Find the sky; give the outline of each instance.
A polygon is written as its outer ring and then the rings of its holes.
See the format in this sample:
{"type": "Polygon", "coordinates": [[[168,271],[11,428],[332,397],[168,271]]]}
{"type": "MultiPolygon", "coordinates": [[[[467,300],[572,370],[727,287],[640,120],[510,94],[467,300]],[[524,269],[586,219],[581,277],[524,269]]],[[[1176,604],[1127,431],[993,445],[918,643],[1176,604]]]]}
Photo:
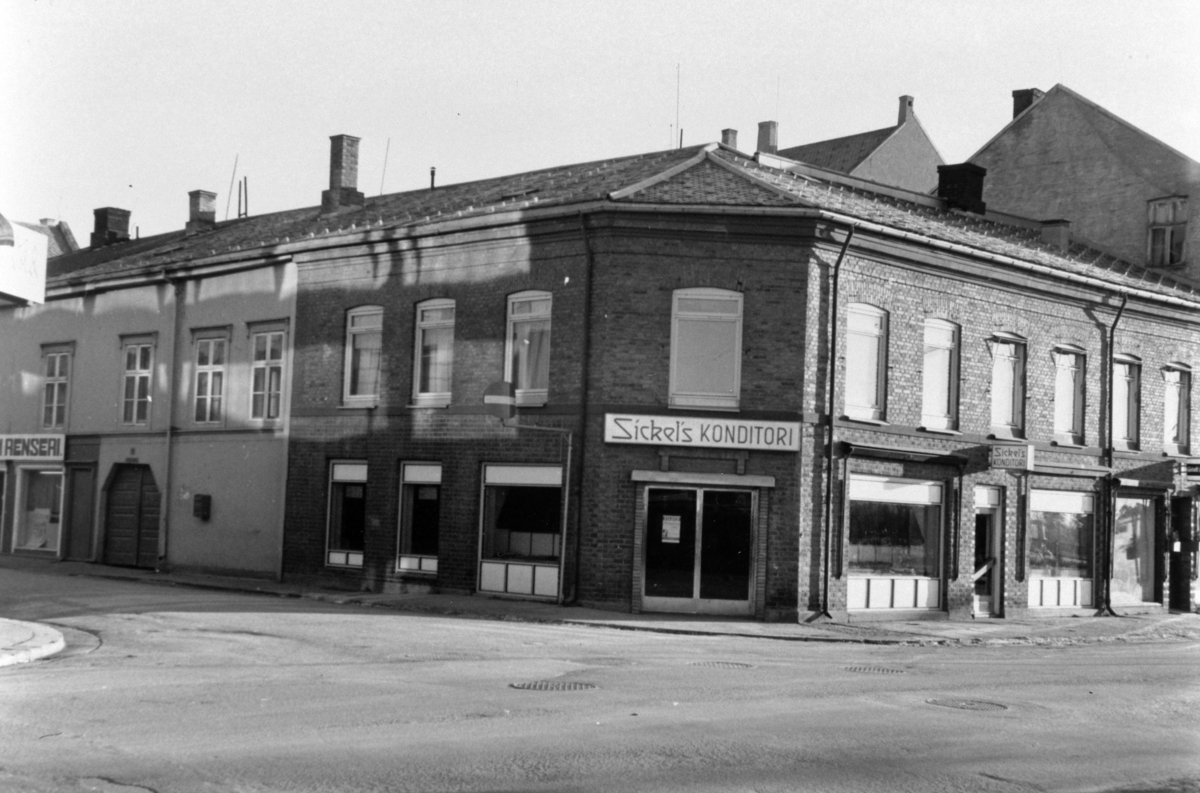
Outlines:
{"type": "Polygon", "coordinates": [[[359,189],[368,196],[426,187],[433,165],[440,185],[671,148],[682,131],[684,145],[716,141],[727,126],[739,130],[739,149],[754,151],[759,121],[778,120],[781,148],[895,125],[900,95],[912,95],[917,116],[947,163],[965,161],[1011,119],[1013,89],[1066,86],[1197,160],[1200,155],[1200,2],[911,0],[684,1],[394,0],[0,0],[0,213],[12,220],[61,219],[69,223],[79,243],[86,245],[96,207],[131,209],[131,229],[144,236],[182,228],[188,213],[188,191],[216,191],[219,218],[236,216],[234,177],[247,180],[252,215],[316,205],[328,183],[330,135],[360,136],[359,189]]]}

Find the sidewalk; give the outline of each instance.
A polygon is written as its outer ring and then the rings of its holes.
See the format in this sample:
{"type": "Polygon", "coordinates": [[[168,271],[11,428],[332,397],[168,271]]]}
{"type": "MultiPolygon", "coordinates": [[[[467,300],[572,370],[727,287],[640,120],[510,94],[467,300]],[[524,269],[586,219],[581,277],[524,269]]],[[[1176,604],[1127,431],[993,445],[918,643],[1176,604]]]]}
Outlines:
{"type": "MultiPolygon", "coordinates": [[[[767,623],[737,618],[664,614],[632,614],[541,602],[506,599],[477,595],[423,594],[376,594],[312,588],[266,580],[185,573],[166,573],[85,563],[0,556],[0,568],[50,575],[81,576],[140,582],[149,585],[191,587],[279,597],[306,598],[323,602],[465,618],[505,620],[703,636],[732,636],[778,640],[903,645],[1067,645],[1112,642],[1138,642],[1200,640],[1200,615],[1171,613],[1117,617],[1071,617],[953,621],[948,620],[868,623],[767,623]]],[[[63,650],[62,636],[50,627],[0,618],[0,666],[34,660],[63,650]]]]}

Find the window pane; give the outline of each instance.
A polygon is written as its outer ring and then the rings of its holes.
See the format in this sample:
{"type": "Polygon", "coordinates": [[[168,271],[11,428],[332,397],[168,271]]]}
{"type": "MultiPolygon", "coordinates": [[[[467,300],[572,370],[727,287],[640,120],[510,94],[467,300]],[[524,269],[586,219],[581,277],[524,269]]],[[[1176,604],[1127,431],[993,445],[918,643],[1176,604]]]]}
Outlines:
{"type": "Polygon", "coordinates": [[[561,508],[561,488],[517,486],[490,486],[485,489],[483,554],[485,558],[557,560],[560,550],[561,508]]]}
{"type": "Polygon", "coordinates": [[[365,485],[360,483],[332,482],[331,487],[331,501],[329,535],[329,549],[337,551],[355,551],[360,552],[364,550],[365,523],[365,485]]]}
{"type": "Polygon", "coordinates": [[[1015,409],[1016,387],[1018,380],[1016,349],[1014,344],[995,343],[993,367],[992,400],[992,424],[1000,426],[1017,426],[1015,409]]]}
{"type": "Polygon", "coordinates": [[[202,341],[198,344],[197,351],[197,366],[207,366],[210,362],[210,343],[206,341],[202,341]]]}
{"type": "Polygon", "coordinates": [[[1056,433],[1074,434],[1080,429],[1077,425],[1077,399],[1079,395],[1079,382],[1081,373],[1078,365],[1079,356],[1059,352],[1055,355],[1056,363],[1055,400],[1055,417],[1054,428],[1056,433]]]}
{"type": "Polygon", "coordinates": [[[378,332],[358,333],[352,336],[353,350],[352,348],[350,393],[355,396],[372,395],[377,394],[379,365],[382,342],[382,335],[378,332]]]}
{"type": "Polygon", "coordinates": [[[282,360],[283,354],[283,333],[270,334],[270,343],[269,360],[276,361],[282,360]]]}
{"type": "Polygon", "coordinates": [[[450,327],[425,329],[421,332],[422,341],[419,384],[418,389],[420,393],[448,393],[451,389],[451,379],[454,329],[450,327]]]}
{"type": "Polygon", "coordinates": [[[850,501],[850,533],[847,551],[848,570],[885,575],[906,575],[935,577],[940,574],[941,510],[940,505],[920,505],[862,501],[850,501]]]}
{"type": "Polygon", "coordinates": [[[856,407],[877,410],[881,408],[879,393],[880,337],[854,333],[850,333],[847,338],[846,383],[846,403],[848,407],[856,407]]]}
{"type": "Polygon", "coordinates": [[[140,347],[139,362],[139,369],[143,371],[149,370],[151,365],[151,348],[147,346],[140,347]]]}
{"type": "Polygon", "coordinates": [[[1174,226],[1170,231],[1170,263],[1175,264],[1182,263],[1184,256],[1185,226],[1174,226]]]}
{"type": "Polygon", "coordinates": [[[1113,537],[1113,572],[1110,601],[1114,605],[1136,605],[1155,601],[1156,556],[1154,552],[1155,528],[1155,502],[1149,499],[1118,498],[1116,524],[1113,537]]]}
{"type": "Polygon", "coordinates": [[[511,305],[511,315],[517,316],[549,314],[551,309],[551,298],[539,298],[535,299],[514,301],[511,305]]]}
{"type": "Polygon", "coordinates": [[[1092,577],[1092,514],[1032,511],[1030,515],[1028,556],[1027,561],[1031,574],[1049,577],[1092,577]]]}
{"type": "Polygon", "coordinates": [[[736,322],[678,319],[676,325],[678,336],[676,343],[676,390],[683,393],[728,396],[735,396],[737,387],[736,361],[737,327],[736,322]]]}
{"type": "Polygon", "coordinates": [[[735,316],[739,315],[739,301],[730,299],[710,298],[681,298],[677,302],[677,311],[684,313],[693,313],[714,314],[735,316]]]}
{"type": "Polygon", "coordinates": [[[1182,437],[1180,431],[1180,416],[1181,372],[1168,370],[1164,374],[1164,441],[1169,444],[1182,444],[1182,437]]]}
{"type": "Polygon", "coordinates": [[[438,543],[440,508],[440,486],[431,484],[405,485],[403,490],[402,539],[401,553],[434,556],[438,555],[438,543]]]}
{"type": "Polygon", "coordinates": [[[223,366],[225,362],[225,352],[226,344],[224,340],[214,340],[212,347],[212,365],[217,366],[223,366]]]}
{"type": "Polygon", "coordinates": [[[930,417],[949,418],[951,414],[951,382],[952,350],[940,347],[926,346],[924,357],[923,398],[923,414],[930,417]]]}
{"type": "Polygon", "coordinates": [[[382,328],[382,312],[375,312],[373,313],[352,315],[350,318],[350,325],[352,329],[359,330],[366,330],[382,328]]]}
{"type": "Polygon", "coordinates": [[[550,326],[550,320],[535,320],[513,323],[512,352],[512,374],[514,385],[517,390],[548,389],[548,381],[550,326]]]}
{"type": "Polygon", "coordinates": [[[421,312],[420,323],[428,323],[451,322],[454,320],[454,307],[441,307],[443,308],[423,309],[421,312]]]}
{"type": "Polygon", "coordinates": [[[267,347],[269,336],[265,334],[259,334],[254,337],[253,361],[262,361],[266,359],[267,347]]]}

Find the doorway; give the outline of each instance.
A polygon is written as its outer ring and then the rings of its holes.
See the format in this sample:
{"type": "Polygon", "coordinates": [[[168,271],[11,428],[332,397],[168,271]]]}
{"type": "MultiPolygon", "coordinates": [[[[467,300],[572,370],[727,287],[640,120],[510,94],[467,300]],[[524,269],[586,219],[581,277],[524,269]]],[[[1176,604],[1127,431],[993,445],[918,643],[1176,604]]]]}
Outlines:
{"type": "Polygon", "coordinates": [[[1192,594],[1196,545],[1193,524],[1195,520],[1193,500],[1190,496],[1172,498],[1170,546],[1167,548],[1169,561],[1169,609],[1189,613],[1193,609],[1192,594]]]}
{"type": "Polygon", "coordinates": [[[147,568],[153,568],[157,566],[159,524],[160,494],[149,466],[141,465],[116,465],[107,492],[107,501],[105,514],[104,562],[108,564],[147,568]]]}
{"type": "Polygon", "coordinates": [[[64,557],[70,560],[91,561],[93,556],[93,510],[95,471],[89,467],[73,467],[68,469],[67,539],[64,557]]]}
{"type": "Polygon", "coordinates": [[[645,564],[643,583],[643,610],[753,616],[754,521],[757,505],[754,491],[708,488],[650,488],[646,489],[645,564]]]}
{"type": "Polygon", "coordinates": [[[973,586],[973,615],[978,618],[1000,616],[1002,603],[1001,584],[1001,534],[999,530],[1001,499],[1000,489],[991,487],[977,487],[975,491],[975,516],[973,586]]]}

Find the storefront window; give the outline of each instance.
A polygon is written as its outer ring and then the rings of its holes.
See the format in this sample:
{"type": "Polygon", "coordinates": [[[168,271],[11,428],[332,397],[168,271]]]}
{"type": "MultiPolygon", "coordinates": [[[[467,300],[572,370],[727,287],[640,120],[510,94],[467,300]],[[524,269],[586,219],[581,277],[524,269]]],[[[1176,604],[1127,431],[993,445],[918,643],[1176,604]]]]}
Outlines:
{"type": "Polygon", "coordinates": [[[1046,577],[1069,577],[1092,578],[1093,530],[1093,518],[1092,514],[1040,511],[1030,511],[1028,565],[1031,574],[1046,577]]]}
{"type": "Polygon", "coordinates": [[[937,577],[940,573],[940,537],[941,505],[898,504],[866,501],[850,501],[850,534],[847,563],[850,571],[861,573],[937,577]]]}
{"type": "Polygon", "coordinates": [[[21,489],[17,528],[13,549],[58,552],[61,522],[63,473],[57,471],[21,470],[19,479],[21,489]]]}
{"type": "Polygon", "coordinates": [[[436,573],[439,536],[442,468],[440,464],[426,463],[402,463],[401,470],[400,541],[397,569],[402,572],[436,573]]]}
{"type": "Polygon", "coordinates": [[[331,565],[362,567],[365,533],[367,477],[367,465],[363,463],[333,463],[330,486],[327,563],[331,565]]]}
{"type": "Polygon", "coordinates": [[[483,557],[491,559],[557,561],[561,545],[561,488],[553,487],[519,486],[490,486],[485,489],[484,512],[483,557]]]}

